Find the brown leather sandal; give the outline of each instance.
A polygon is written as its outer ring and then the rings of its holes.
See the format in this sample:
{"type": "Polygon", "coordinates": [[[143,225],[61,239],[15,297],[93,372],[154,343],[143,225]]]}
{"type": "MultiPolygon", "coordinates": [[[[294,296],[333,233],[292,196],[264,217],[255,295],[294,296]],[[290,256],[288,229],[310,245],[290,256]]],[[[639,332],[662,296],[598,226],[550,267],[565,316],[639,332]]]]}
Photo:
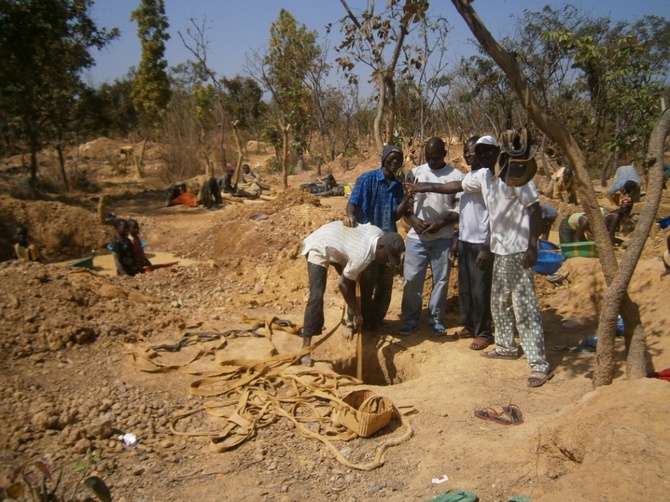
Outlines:
{"type": "Polygon", "coordinates": [[[482,350],[493,344],[493,340],[492,340],[487,337],[483,337],[475,337],[469,346],[470,350],[482,350]]]}

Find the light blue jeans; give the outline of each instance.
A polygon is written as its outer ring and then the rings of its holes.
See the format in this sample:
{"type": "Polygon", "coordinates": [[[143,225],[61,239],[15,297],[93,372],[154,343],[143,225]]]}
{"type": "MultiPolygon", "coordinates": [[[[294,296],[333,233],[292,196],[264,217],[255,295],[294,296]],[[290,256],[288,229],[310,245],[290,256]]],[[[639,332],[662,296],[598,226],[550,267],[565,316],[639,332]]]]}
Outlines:
{"type": "Polygon", "coordinates": [[[450,272],[450,263],[448,259],[448,251],[452,244],[453,239],[439,239],[428,241],[407,238],[404,261],[404,278],[403,295],[401,308],[403,321],[410,326],[417,326],[421,317],[423,289],[429,264],[430,265],[433,277],[433,285],[430,297],[428,325],[432,326],[438,323],[442,323],[442,318],[445,312],[450,272]]]}

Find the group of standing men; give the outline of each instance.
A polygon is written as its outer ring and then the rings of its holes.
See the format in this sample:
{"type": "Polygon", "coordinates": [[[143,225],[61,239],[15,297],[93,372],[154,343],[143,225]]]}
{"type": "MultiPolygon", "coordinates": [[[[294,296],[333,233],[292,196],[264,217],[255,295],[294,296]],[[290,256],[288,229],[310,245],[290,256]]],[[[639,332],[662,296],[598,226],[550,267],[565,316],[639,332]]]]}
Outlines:
{"type": "MultiPolygon", "coordinates": [[[[357,329],[377,330],[382,326],[390,303],[394,270],[386,264],[398,265],[404,251],[402,314],[403,325],[397,333],[404,337],[418,330],[422,312],[422,296],[428,265],[433,273],[427,323],[436,336],[447,335],[441,318],[445,314],[451,259],[458,257],[459,299],[463,329],[454,335],[459,338],[472,338],[470,349],[481,350],[495,343],[495,349],[481,352],[484,357],[492,359],[517,359],[520,354],[514,338],[516,331],[531,368],[528,386],[542,386],[552,375],[545,353],[543,327],[533,279],[541,217],[538,190],[533,182],[517,187],[507,185],[492,173],[499,153],[499,144],[493,136],[471,137],[464,146],[464,156],[472,171],[466,175],[445,162],[446,148],[442,138],[432,137],[425,145],[426,163],[410,169],[404,185],[395,175],[402,166],[402,150],[391,144],[383,149],[380,168],[363,174],[357,181],[350,198],[343,221],[328,224],[304,239],[303,254],[307,257],[310,280],[310,299],[305,312],[304,347],[309,345],[312,336],[320,334],[323,326],[323,293],[328,265],[333,264],[341,273],[340,288],[351,312],[344,336],[349,336],[357,329]],[[410,227],[405,244],[397,233],[397,221],[403,217],[410,227]],[[365,244],[358,243],[360,249],[348,248],[349,234],[368,238],[365,244]],[[312,280],[313,265],[319,266],[324,285],[312,280]],[[358,279],[360,283],[360,307],[351,291],[358,279]],[[326,229],[337,234],[325,244],[326,229]],[[351,261],[357,261],[357,268],[352,274],[351,261]],[[495,337],[492,333],[492,319],[495,323],[495,337]],[[457,222],[459,235],[454,232],[457,222]]],[[[312,364],[307,354],[301,362],[312,364]]]]}

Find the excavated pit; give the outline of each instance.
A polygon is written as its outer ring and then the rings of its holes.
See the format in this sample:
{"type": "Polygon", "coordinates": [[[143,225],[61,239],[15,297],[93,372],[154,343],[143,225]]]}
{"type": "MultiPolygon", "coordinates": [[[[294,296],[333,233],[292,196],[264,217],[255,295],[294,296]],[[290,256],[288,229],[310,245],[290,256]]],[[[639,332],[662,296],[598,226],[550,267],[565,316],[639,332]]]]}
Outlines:
{"type": "MultiPolygon", "coordinates": [[[[363,383],[381,386],[396,385],[416,378],[421,374],[411,351],[396,341],[391,341],[373,336],[366,336],[363,341],[363,365],[362,369],[363,383]]],[[[344,375],[357,376],[357,361],[355,349],[343,357],[333,358],[332,362],[334,371],[344,375]]]]}

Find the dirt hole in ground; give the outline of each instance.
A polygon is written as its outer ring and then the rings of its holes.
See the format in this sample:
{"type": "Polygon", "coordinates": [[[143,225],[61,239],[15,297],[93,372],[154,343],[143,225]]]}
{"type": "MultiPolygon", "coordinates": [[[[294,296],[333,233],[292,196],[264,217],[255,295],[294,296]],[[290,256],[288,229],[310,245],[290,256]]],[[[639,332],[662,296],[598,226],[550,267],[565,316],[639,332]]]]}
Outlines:
{"type": "MultiPolygon", "coordinates": [[[[395,341],[368,335],[363,341],[363,364],[362,368],[363,380],[365,384],[384,386],[395,385],[417,378],[420,374],[417,364],[411,351],[395,341]]],[[[333,358],[333,369],[340,374],[353,376],[357,376],[357,359],[355,349],[352,354],[348,354],[344,357],[333,358]]]]}

